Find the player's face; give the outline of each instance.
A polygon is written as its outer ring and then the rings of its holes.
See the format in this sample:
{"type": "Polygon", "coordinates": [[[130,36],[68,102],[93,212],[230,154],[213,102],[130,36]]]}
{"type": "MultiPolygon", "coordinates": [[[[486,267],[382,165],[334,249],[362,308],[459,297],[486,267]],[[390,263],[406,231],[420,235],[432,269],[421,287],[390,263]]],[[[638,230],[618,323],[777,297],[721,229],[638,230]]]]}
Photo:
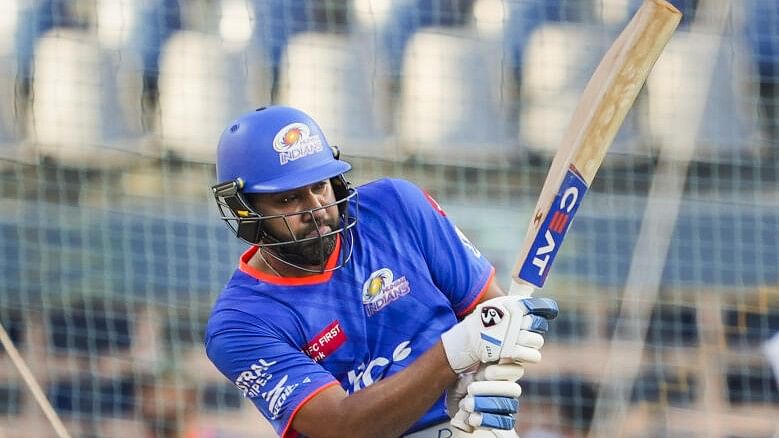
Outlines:
{"type": "MultiPolygon", "coordinates": [[[[336,199],[329,179],[300,188],[280,193],[254,195],[253,200],[255,207],[264,216],[287,215],[282,218],[267,219],[263,223],[264,230],[279,242],[287,242],[320,236],[339,229],[339,211],[336,205],[325,206],[334,203],[336,199]]],[[[336,235],[328,236],[303,242],[275,246],[274,250],[287,261],[308,266],[321,265],[334,250],[336,235]]]]}

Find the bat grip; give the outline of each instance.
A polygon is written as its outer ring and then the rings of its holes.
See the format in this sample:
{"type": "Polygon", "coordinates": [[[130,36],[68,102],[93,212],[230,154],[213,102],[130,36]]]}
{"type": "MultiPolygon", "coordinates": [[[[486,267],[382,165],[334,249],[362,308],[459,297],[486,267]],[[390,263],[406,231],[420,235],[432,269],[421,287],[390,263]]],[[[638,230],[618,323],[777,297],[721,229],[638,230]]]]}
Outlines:
{"type": "MultiPolygon", "coordinates": [[[[509,296],[526,297],[530,297],[536,288],[528,284],[512,279],[509,289],[508,294],[509,296]]],[[[504,358],[499,361],[500,364],[508,364],[512,363],[512,360],[508,358],[504,358]]]]}
{"type": "Polygon", "coordinates": [[[528,284],[521,282],[512,279],[510,287],[508,293],[509,296],[528,297],[532,296],[535,289],[534,287],[528,284]]]}

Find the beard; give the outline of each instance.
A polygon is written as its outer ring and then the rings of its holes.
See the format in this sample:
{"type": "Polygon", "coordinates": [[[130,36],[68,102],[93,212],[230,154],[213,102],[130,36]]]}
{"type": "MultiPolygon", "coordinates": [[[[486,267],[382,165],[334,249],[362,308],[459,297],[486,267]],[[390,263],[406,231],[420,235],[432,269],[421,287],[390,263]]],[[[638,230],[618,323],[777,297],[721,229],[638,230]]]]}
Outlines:
{"type": "Polygon", "coordinates": [[[279,257],[288,262],[296,265],[309,266],[323,266],[335,248],[337,234],[333,234],[327,236],[305,242],[297,243],[291,243],[277,246],[274,249],[279,257]]]}
{"type": "MultiPolygon", "coordinates": [[[[271,249],[280,259],[294,265],[303,266],[319,266],[323,267],[334,250],[336,245],[337,233],[330,234],[326,236],[312,239],[304,242],[294,242],[289,239],[282,239],[270,232],[266,231],[272,238],[278,242],[290,242],[284,244],[273,246],[271,249]]],[[[331,230],[336,230],[340,227],[338,219],[333,220],[323,222],[323,225],[328,225],[331,230]]],[[[301,235],[307,235],[311,230],[307,230],[301,235]]]]}

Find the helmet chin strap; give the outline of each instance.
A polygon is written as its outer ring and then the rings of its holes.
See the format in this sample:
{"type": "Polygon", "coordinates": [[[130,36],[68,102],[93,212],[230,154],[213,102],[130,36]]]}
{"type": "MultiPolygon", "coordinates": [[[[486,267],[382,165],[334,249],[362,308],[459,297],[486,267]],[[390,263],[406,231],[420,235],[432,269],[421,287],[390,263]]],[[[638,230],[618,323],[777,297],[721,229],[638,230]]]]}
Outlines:
{"type": "Polygon", "coordinates": [[[257,254],[259,255],[263,262],[272,272],[272,273],[278,277],[282,277],[282,276],[273,266],[266,258],[264,254],[266,252],[265,248],[259,247],[257,254]]]}

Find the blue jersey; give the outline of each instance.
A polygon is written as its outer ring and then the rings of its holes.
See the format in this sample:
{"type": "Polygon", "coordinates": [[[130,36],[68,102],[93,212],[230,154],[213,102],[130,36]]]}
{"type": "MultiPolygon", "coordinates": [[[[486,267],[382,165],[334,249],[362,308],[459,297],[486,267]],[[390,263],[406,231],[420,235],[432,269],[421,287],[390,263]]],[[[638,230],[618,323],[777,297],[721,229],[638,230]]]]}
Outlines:
{"type": "MultiPolygon", "coordinates": [[[[351,261],[338,270],[304,277],[282,278],[258,271],[247,264],[258,248],[253,246],[241,257],[240,264],[215,304],[207,326],[205,340],[207,354],[216,367],[252,401],[282,437],[299,436],[290,426],[295,413],[312,397],[332,385],[338,385],[351,394],[407,367],[440,339],[440,335],[474,308],[495,274],[492,266],[452,223],[433,199],[411,183],[402,180],[384,179],[359,187],[358,202],[358,223],[354,230],[354,247],[351,261]]],[[[432,407],[408,432],[448,420],[443,395],[432,407]]],[[[340,238],[327,266],[336,266],[340,249],[340,238]]]]}

